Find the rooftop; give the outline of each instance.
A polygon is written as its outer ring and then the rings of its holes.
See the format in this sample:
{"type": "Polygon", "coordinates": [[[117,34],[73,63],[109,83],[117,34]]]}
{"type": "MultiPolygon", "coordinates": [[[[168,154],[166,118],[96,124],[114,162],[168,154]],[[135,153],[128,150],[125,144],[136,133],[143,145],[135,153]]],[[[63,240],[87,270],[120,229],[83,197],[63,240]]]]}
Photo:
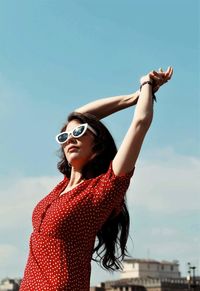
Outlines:
{"type": "Polygon", "coordinates": [[[149,259],[139,259],[134,258],[130,259],[125,259],[124,262],[129,263],[151,263],[158,264],[173,265],[177,265],[178,267],[179,263],[177,260],[174,260],[170,262],[171,261],[166,261],[164,260],[160,261],[149,259]]]}

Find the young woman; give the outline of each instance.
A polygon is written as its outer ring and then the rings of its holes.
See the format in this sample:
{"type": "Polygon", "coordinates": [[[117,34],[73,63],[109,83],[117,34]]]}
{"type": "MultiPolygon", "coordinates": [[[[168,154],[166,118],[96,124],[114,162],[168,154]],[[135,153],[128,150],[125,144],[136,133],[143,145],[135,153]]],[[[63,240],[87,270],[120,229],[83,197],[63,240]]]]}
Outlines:
{"type": "Polygon", "coordinates": [[[64,175],[64,179],[45,197],[38,203],[33,212],[33,231],[30,238],[30,247],[28,259],[20,289],[22,291],[89,291],[91,266],[91,261],[95,252],[95,260],[108,270],[115,270],[121,268],[121,262],[125,255],[129,229],[129,216],[125,201],[125,195],[128,188],[143,141],[153,118],[153,102],[154,94],[162,84],[166,83],[172,76],[173,70],[170,66],[167,71],[154,71],[142,77],[140,81],[140,91],[130,95],[107,98],[90,103],[78,109],[68,116],[68,120],[55,139],[61,146],[61,159],[57,167],[64,175]],[[98,120],[122,109],[126,108],[137,103],[133,119],[130,126],[118,151],[111,135],[107,128],[98,120]]]}

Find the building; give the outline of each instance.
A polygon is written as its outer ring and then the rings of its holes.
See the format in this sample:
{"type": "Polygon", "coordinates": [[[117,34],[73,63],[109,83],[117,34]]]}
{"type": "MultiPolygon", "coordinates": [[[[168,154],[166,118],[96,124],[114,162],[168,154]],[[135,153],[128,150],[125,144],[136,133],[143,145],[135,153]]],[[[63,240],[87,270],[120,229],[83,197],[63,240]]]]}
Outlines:
{"type": "Polygon", "coordinates": [[[5,278],[1,280],[0,285],[0,291],[18,291],[19,289],[20,284],[21,280],[22,279],[13,279],[9,278],[5,278]]]}
{"type": "Polygon", "coordinates": [[[90,291],[181,291],[185,291],[189,290],[194,291],[200,291],[200,277],[191,277],[189,281],[187,278],[182,278],[179,269],[179,263],[175,260],[171,262],[167,261],[162,261],[139,259],[125,259],[124,262],[124,268],[122,272],[119,280],[112,281],[108,281],[101,283],[101,287],[94,287],[90,288],[90,291]]]}
{"type": "Polygon", "coordinates": [[[101,289],[98,287],[89,290],[92,291],[189,291],[187,290],[196,291],[200,291],[200,280],[197,280],[195,285],[195,289],[193,285],[189,287],[188,282],[186,278],[179,278],[175,279],[165,278],[136,278],[132,279],[124,279],[112,281],[108,281],[101,284],[101,289]]]}
{"type": "Polygon", "coordinates": [[[120,276],[121,279],[128,278],[145,278],[149,277],[154,278],[180,278],[179,264],[178,261],[171,261],[173,262],[165,261],[148,260],[142,259],[127,259],[123,262],[124,268],[120,276]]]}
{"type": "Polygon", "coordinates": [[[90,287],[90,291],[105,291],[105,289],[103,284],[102,282],[102,287],[90,287]]]}

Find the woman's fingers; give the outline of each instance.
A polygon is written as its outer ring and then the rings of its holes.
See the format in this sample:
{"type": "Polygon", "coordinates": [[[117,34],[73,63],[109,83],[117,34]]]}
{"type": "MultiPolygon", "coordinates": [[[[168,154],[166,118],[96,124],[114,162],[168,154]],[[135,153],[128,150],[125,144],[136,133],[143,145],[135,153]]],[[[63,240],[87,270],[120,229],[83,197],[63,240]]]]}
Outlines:
{"type": "Polygon", "coordinates": [[[168,67],[167,71],[165,73],[165,78],[169,80],[170,78],[171,80],[171,76],[173,75],[173,68],[172,67],[168,67]]]}
{"type": "Polygon", "coordinates": [[[161,84],[168,82],[166,81],[170,80],[173,73],[173,69],[172,67],[168,67],[167,71],[163,72],[163,71],[160,67],[159,71],[152,71],[150,74],[150,75],[153,79],[159,81],[157,82],[163,83],[161,84]]]}
{"type": "Polygon", "coordinates": [[[155,71],[150,72],[152,73],[149,73],[157,77],[162,78],[160,77],[165,77],[165,72],[162,72],[158,71],[158,72],[154,70],[155,71]]]}
{"type": "Polygon", "coordinates": [[[169,78],[170,80],[173,74],[173,69],[174,68],[170,67],[169,72],[169,78]]]}
{"type": "Polygon", "coordinates": [[[165,78],[166,78],[164,74],[165,73],[159,73],[155,71],[154,70],[151,74],[150,72],[150,78],[154,81],[155,85],[159,84],[160,85],[165,82],[165,78]]]}
{"type": "Polygon", "coordinates": [[[170,80],[173,73],[173,69],[172,67],[168,67],[166,71],[163,71],[160,67],[158,71],[155,71],[155,70],[149,73],[150,78],[153,80],[154,84],[153,89],[155,93],[163,84],[164,84],[170,80]]]}
{"type": "Polygon", "coordinates": [[[161,86],[166,83],[170,80],[173,74],[173,69],[170,65],[165,72],[164,70],[163,72],[162,68],[159,68],[158,71],[154,70],[152,71],[144,77],[149,76],[150,78],[153,82],[153,90],[154,92],[158,91],[161,86]]]}

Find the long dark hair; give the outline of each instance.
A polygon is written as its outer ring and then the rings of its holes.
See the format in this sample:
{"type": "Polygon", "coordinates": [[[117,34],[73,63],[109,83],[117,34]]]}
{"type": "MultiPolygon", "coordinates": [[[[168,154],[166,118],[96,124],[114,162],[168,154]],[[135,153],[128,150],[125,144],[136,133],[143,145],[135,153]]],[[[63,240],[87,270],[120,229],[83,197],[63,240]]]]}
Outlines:
{"type": "MultiPolygon", "coordinates": [[[[116,215],[112,212],[96,235],[98,240],[96,246],[94,247],[93,254],[96,253],[96,257],[91,259],[100,264],[100,266],[108,270],[113,271],[121,269],[122,271],[122,265],[121,261],[128,255],[126,246],[129,233],[130,219],[128,210],[126,204],[126,198],[124,198],[123,204],[121,212],[116,215]]],[[[117,149],[113,137],[103,123],[99,121],[96,117],[88,113],[83,114],[74,112],[68,116],[67,122],[62,128],[60,132],[65,131],[67,123],[71,121],[75,119],[82,123],[88,123],[97,132],[97,136],[95,136],[93,151],[97,154],[83,169],[82,175],[86,179],[96,177],[103,173],[106,173],[109,167],[110,163],[114,158],[117,152],[117,149]]],[[[69,178],[71,173],[71,168],[67,161],[62,146],[60,152],[60,160],[57,166],[60,172],[69,178]]]]}

